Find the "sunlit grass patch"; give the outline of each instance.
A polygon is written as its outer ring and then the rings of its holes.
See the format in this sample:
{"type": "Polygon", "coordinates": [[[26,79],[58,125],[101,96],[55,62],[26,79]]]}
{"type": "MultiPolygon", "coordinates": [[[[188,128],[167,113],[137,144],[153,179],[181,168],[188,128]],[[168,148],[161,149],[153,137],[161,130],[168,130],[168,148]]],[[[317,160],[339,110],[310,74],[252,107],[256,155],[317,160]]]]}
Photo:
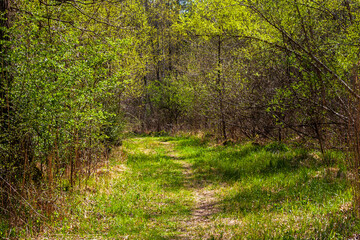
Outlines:
{"type": "Polygon", "coordinates": [[[346,174],[343,155],[338,152],[327,152],[328,161],[323,161],[318,152],[310,152],[303,149],[293,148],[282,143],[273,143],[262,146],[250,142],[228,146],[215,145],[194,137],[163,137],[130,138],[124,141],[119,154],[120,158],[114,158],[101,174],[96,175],[88,181],[88,190],[80,192],[74,197],[71,208],[72,215],[58,225],[62,234],[74,234],[85,237],[93,235],[101,236],[99,239],[231,239],[347,239],[359,230],[359,223],[353,215],[351,203],[353,196],[346,174]],[[212,206],[206,206],[207,200],[212,206]]]}
{"type": "Polygon", "coordinates": [[[358,229],[358,222],[350,211],[344,212],[340,209],[352,202],[352,193],[350,184],[341,171],[345,171],[343,154],[329,151],[326,156],[328,160],[323,160],[315,153],[316,158],[311,152],[302,149],[289,147],[282,143],[272,143],[264,146],[248,143],[226,147],[222,146],[208,147],[193,140],[177,146],[179,151],[190,159],[198,179],[207,179],[218,186],[222,190],[216,191],[223,211],[215,214],[217,219],[236,219],[241,220],[241,226],[233,225],[230,232],[237,232],[235,239],[335,239],[347,238],[358,229]]]}
{"type": "Polygon", "coordinates": [[[107,168],[103,170],[101,175],[95,176],[88,181],[88,188],[93,190],[89,192],[77,193],[72,201],[71,208],[72,214],[59,225],[59,231],[64,237],[73,234],[86,237],[95,234],[99,234],[106,239],[120,239],[124,238],[137,239],[161,239],[177,235],[180,222],[177,220],[191,214],[193,202],[191,191],[184,187],[184,177],[182,173],[182,165],[173,161],[167,154],[172,148],[155,137],[153,138],[134,138],[124,141],[121,152],[127,160],[114,158],[107,168]],[[150,149],[152,153],[144,153],[144,149],[150,149]]]}
{"type": "MultiPolygon", "coordinates": [[[[176,230],[179,226],[174,216],[188,215],[192,206],[192,202],[190,192],[183,187],[183,183],[182,166],[174,162],[165,154],[168,149],[167,144],[162,144],[158,138],[151,138],[151,141],[147,139],[144,141],[135,140],[135,144],[142,147],[155,149],[151,155],[143,154],[143,150],[139,149],[135,152],[128,154],[127,166],[134,172],[126,176],[127,180],[125,185],[123,181],[118,182],[114,187],[119,194],[113,194],[110,200],[114,205],[108,210],[110,214],[114,214],[114,218],[115,222],[109,232],[113,234],[127,234],[136,238],[145,239],[157,238],[176,235],[176,230]]],[[[124,151],[129,150],[125,147],[124,151]]]]}

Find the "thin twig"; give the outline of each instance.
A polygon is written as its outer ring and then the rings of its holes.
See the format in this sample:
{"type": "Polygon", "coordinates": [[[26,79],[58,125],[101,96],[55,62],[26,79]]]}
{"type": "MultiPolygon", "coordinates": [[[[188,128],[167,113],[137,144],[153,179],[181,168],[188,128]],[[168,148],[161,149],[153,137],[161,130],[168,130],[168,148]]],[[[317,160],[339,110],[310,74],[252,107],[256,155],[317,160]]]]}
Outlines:
{"type": "Polygon", "coordinates": [[[47,218],[34,209],[32,205],[28,202],[27,201],[12,185],[3,178],[0,176],[1,179],[14,191],[15,191],[26,204],[39,216],[45,218],[43,219],[47,219],[47,218]]]}

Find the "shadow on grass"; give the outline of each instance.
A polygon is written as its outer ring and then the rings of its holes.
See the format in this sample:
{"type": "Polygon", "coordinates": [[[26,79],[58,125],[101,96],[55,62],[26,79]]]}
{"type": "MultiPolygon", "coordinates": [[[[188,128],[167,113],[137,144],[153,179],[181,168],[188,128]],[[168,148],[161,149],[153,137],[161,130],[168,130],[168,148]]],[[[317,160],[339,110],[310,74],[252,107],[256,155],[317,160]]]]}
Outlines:
{"type": "Polygon", "coordinates": [[[312,239],[343,239],[334,236],[344,236],[349,237],[358,223],[354,213],[351,211],[345,211],[341,210],[342,205],[346,197],[349,186],[345,179],[334,179],[309,177],[305,169],[299,169],[288,174],[285,178],[277,176],[283,173],[254,176],[255,180],[249,179],[244,181],[240,181],[223,199],[221,203],[222,214],[233,216],[239,216],[244,217],[248,216],[255,217],[257,222],[262,222],[270,232],[268,233],[266,238],[271,238],[272,234],[271,229],[278,229],[281,225],[281,221],[288,221],[285,219],[293,219],[295,228],[288,228],[289,236],[298,236],[310,234],[312,239]],[[272,217],[279,216],[276,224],[272,222],[272,217]],[[290,183],[286,182],[290,177],[290,183]]]}
{"type": "Polygon", "coordinates": [[[208,144],[208,140],[204,139],[202,139],[194,137],[187,137],[185,138],[179,138],[175,139],[176,141],[175,140],[177,147],[178,148],[182,149],[181,148],[190,146],[191,147],[206,147],[208,144]]]}
{"type": "Polygon", "coordinates": [[[275,151],[277,152],[268,151],[266,147],[255,146],[250,143],[239,148],[229,148],[219,147],[212,149],[203,148],[199,151],[194,152],[190,155],[194,170],[197,174],[197,178],[205,178],[210,180],[214,180],[222,182],[231,182],[240,180],[240,179],[261,173],[265,175],[275,173],[280,171],[285,173],[294,171],[301,167],[301,162],[307,160],[308,156],[307,153],[301,150],[295,151],[275,151]]]}
{"type": "Polygon", "coordinates": [[[138,177],[145,181],[150,183],[159,184],[164,188],[171,190],[177,190],[184,187],[184,177],[182,172],[183,166],[179,163],[173,161],[168,161],[175,158],[162,154],[149,154],[138,153],[136,154],[132,154],[128,156],[128,163],[132,168],[138,172],[138,177]]]}
{"type": "Polygon", "coordinates": [[[349,184],[345,179],[322,175],[317,177],[313,174],[329,166],[322,166],[303,149],[291,149],[280,143],[274,143],[264,146],[260,146],[249,144],[228,147],[220,146],[213,148],[209,148],[192,140],[178,145],[178,149],[183,152],[184,156],[188,156],[193,164],[195,178],[210,183],[223,183],[234,184],[232,189],[227,192],[220,203],[222,210],[221,214],[236,216],[256,215],[260,221],[269,221],[260,219],[263,213],[273,216],[278,213],[291,217],[294,211],[298,211],[298,215],[305,213],[312,215],[311,223],[299,222],[302,229],[298,230],[294,229],[289,230],[289,239],[299,233],[308,232],[307,226],[313,227],[311,236],[319,236],[319,239],[329,239],[339,235],[347,236],[352,230],[356,221],[351,212],[342,213],[339,209],[342,200],[338,196],[345,196],[349,188],[349,184]],[[344,217],[349,220],[344,222],[344,217]]]}
{"type": "Polygon", "coordinates": [[[260,210],[273,211],[291,211],[293,207],[300,208],[310,203],[313,205],[323,206],[324,202],[330,199],[334,196],[334,193],[340,193],[346,190],[348,186],[345,180],[330,181],[325,178],[317,178],[309,177],[304,169],[290,173],[293,175],[290,183],[287,182],[287,178],[277,178],[276,174],[264,176],[261,182],[254,184],[250,184],[251,179],[249,179],[243,184],[247,187],[240,187],[234,190],[236,194],[226,197],[223,203],[225,212],[240,212],[244,214],[251,212],[253,213],[260,210]],[[290,202],[293,202],[288,210],[285,203],[290,202]]]}
{"type": "MultiPolygon", "coordinates": [[[[304,149],[291,149],[280,143],[275,143],[264,146],[253,145],[251,143],[226,147],[225,146],[209,147],[206,142],[196,138],[179,138],[163,137],[161,141],[171,141],[177,151],[177,157],[172,156],[165,152],[153,154],[128,154],[128,164],[138,173],[137,177],[150,186],[157,185],[163,187],[167,194],[173,191],[184,190],[195,187],[185,184],[184,167],[181,163],[172,160],[184,160],[192,163],[191,168],[193,172],[190,181],[202,188],[210,184],[224,184],[229,188],[222,193],[223,197],[217,202],[222,210],[218,213],[237,217],[242,216],[255,215],[260,224],[264,225],[270,240],[272,235],[271,231],[276,231],[277,223],[271,224],[271,217],[277,214],[283,214],[291,218],[296,210],[298,214],[308,214],[317,219],[310,219],[308,224],[305,220],[297,223],[303,228],[299,230],[290,228],[286,230],[289,237],[281,239],[292,239],[300,233],[307,232],[306,227],[311,226],[316,233],[311,235],[311,239],[330,239],[337,234],[347,235],[352,228],[354,221],[350,213],[343,214],[339,209],[341,197],[335,195],[344,196],[349,184],[342,178],[328,178],[314,174],[321,168],[304,149]],[[270,219],[263,219],[261,214],[268,214],[270,219]],[[344,216],[348,218],[347,222],[343,220],[344,216]]],[[[170,208],[159,206],[159,210],[152,208],[145,213],[148,219],[170,219],[177,216],[189,215],[190,208],[182,208],[181,204],[177,204],[177,200],[169,205],[179,210],[175,212],[170,208]]],[[[265,235],[256,235],[253,239],[262,239],[265,235]]],[[[258,228],[254,230],[265,230],[258,228]]]]}

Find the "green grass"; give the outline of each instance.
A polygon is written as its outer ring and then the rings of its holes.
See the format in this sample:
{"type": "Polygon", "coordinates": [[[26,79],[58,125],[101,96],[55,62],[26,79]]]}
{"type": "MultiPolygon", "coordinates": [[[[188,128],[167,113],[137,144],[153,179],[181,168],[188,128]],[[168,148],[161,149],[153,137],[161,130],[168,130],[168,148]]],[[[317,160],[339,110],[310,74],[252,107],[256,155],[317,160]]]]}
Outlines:
{"type": "Polygon", "coordinates": [[[344,158],[340,153],[332,152],[328,153],[330,160],[323,164],[318,158],[316,152],[311,154],[303,149],[293,149],[283,144],[275,143],[264,146],[260,146],[247,143],[231,146],[212,145],[206,141],[193,137],[162,137],[130,138],[124,141],[122,148],[122,158],[115,154],[107,171],[90,179],[88,191],[80,191],[72,197],[71,214],[67,218],[54,224],[54,229],[58,229],[59,238],[68,238],[96,236],[96,239],[180,239],[186,229],[183,224],[190,219],[196,203],[196,188],[188,187],[187,181],[201,182],[201,188],[208,189],[216,194],[218,210],[209,216],[209,223],[214,225],[215,229],[199,231],[197,227],[191,230],[195,239],[347,239],[359,230],[359,223],[351,212],[352,191],[344,173],[344,158]],[[189,180],[184,172],[184,163],[190,164],[193,177],[189,180]]]}
{"type": "Polygon", "coordinates": [[[341,169],[345,161],[339,153],[329,152],[332,157],[331,166],[316,159],[303,149],[292,149],[282,144],[274,143],[264,146],[260,146],[249,143],[227,147],[220,146],[212,147],[205,146],[195,139],[182,139],[176,148],[192,162],[198,179],[206,179],[212,183],[214,189],[221,189],[218,194],[222,211],[215,216],[217,219],[226,218],[240,219],[242,224],[229,227],[223,231],[229,231],[236,234],[235,239],[340,239],[346,239],[359,229],[359,224],[350,211],[347,210],[352,200],[352,192],[349,184],[345,177],[341,177],[341,169]],[[339,166],[339,173],[335,174],[329,173],[329,169],[337,170],[339,166]]]}
{"type": "Polygon", "coordinates": [[[184,182],[181,165],[173,161],[166,155],[168,146],[159,143],[159,138],[152,138],[133,138],[125,141],[122,148],[127,159],[120,159],[116,155],[111,161],[108,172],[98,177],[93,177],[88,183],[90,191],[76,193],[72,205],[72,215],[57,224],[56,229],[61,229],[58,233],[61,238],[69,238],[92,237],[108,239],[161,239],[172,238],[179,234],[178,229],[180,228],[178,219],[191,214],[192,202],[191,191],[183,186],[184,182]]]}

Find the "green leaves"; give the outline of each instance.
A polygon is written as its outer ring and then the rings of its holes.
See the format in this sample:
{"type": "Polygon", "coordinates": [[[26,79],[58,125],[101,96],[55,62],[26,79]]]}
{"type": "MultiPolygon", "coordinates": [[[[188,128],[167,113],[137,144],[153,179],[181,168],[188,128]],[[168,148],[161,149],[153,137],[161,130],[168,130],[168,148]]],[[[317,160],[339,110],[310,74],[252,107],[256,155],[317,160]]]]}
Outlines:
{"type": "Polygon", "coordinates": [[[189,15],[182,18],[182,24],[177,24],[177,29],[183,29],[193,35],[198,35],[204,38],[205,40],[215,36],[241,36],[247,31],[251,31],[249,23],[251,22],[253,18],[248,9],[237,2],[233,0],[219,1],[218,0],[204,1],[194,1],[189,15]]]}
{"type": "Polygon", "coordinates": [[[69,4],[56,4],[56,6],[48,6],[31,1],[26,1],[19,5],[22,11],[14,20],[13,27],[10,32],[11,38],[11,51],[8,55],[11,63],[11,71],[13,75],[12,84],[9,92],[15,114],[14,119],[18,123],[15,135],[30,133],[35,144],[31,150],[37,158],[33,161],[44,162],[50,154],[55,151],[61,162],[67,162],[74,157],[74,151],[72,145],[77,144],[79,150],[96,147],[99,155],[105,138],[104,128],[116,122],[120,127],[122,115],[114,116],[121,111],[108,106],[107,102],[114,101],[115,95],[128,77],[132,64],[127,58],[132,54],[128,46],[134,42],[131,38],[115,36],[112,28],[106,23],[100,23],[106,14],[118,14],[117,6],[97,3],[81,6],[81,11],[90,12],[95,8],[95,13],[89,17],[69,4]],[[105,12],[105,5],[109,12],[105,12]]]}

